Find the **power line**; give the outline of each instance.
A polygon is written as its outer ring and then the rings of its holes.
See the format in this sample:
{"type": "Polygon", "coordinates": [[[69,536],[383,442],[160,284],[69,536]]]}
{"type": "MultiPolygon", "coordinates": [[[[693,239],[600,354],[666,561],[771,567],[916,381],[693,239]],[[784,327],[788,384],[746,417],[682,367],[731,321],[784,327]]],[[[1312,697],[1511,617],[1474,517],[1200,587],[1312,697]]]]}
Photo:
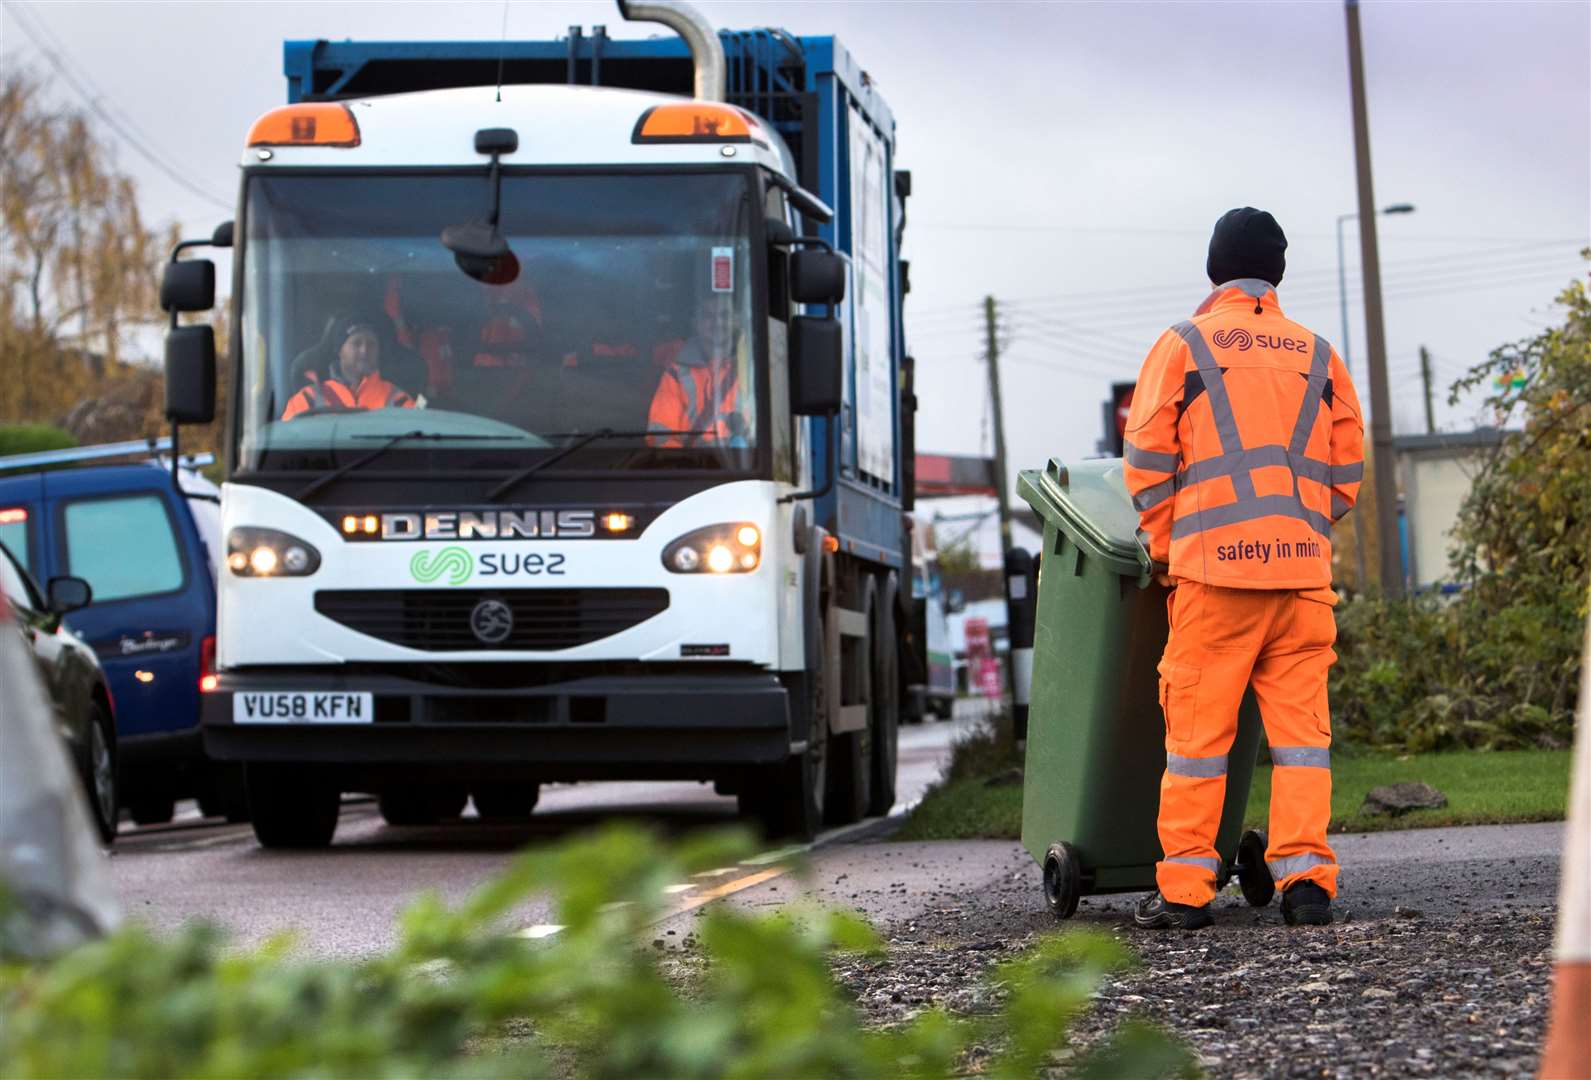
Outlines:
{"type": "Polygon", "coordinates": [[[128,126],[114,116],[100,104],[98,98],[102,96],[85,76],[81,79],[69,69],[63,58],[65,51],[63,46],[58,53],[45,39],[50,33],[42,17],[26,8],[17,0],[13,0],[8,6],[13,19],[35,47],[67,85],[73,89],[89,109],[113,131],[130,148],[180,186],[194,195],[228,212],[234,209],[233,204],[197,186],[132,133],[128,126]]]}

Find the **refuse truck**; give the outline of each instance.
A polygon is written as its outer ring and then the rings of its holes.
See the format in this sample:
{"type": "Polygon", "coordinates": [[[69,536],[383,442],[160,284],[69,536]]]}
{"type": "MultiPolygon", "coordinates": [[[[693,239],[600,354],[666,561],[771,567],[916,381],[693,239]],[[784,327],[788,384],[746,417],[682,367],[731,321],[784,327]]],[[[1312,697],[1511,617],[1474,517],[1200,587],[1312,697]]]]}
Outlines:
{"type": "Polygon", "coordinates": [[[214,332],[177,316],[214,306],[213,263],[194,252],[206,242],[234,247],[216,675],[202,706],[206,752],[243,765],[255,834],[265,847],[318,847],[332,841],[342,792],[373,792],[388,823],[427,824],[474,807],[481,817],[523,818],[546,781],[667,777],[711,782],[775,835],[797,837],[888,809],[894,802],[903,614],[909,599],[903,321],[907,266],[900,258],[910,175],[894,168],[895,122],[876,85],[837,39],[765,30],[717,31],[685,3],[619,3],[624,18],[662,23],[665,35],[626,41],[575,28],[560,40],[487,42],[286,41],[287,104],[262,115],[245,135],[236,221],[173,255],[161,289],[173,326],[167,342],[167,413],[174,424],[206,421],[215,409],[214,332]]]}
{"type": "MultiPolygon", "coordinates": [[[[1162,856],[1157,829],[1160,786],[1166,763],[1164,720],[1158,697],[1157,667],[1168,636],[1167,590],[1153,581],[1158,570],[1138,538],[1138,516],[1125,487],[1121,458],[1065,463],[1053,458],[1044,469],[1020,472],[1017,487],[1043,524],[1025,767],[1022,843],[1042,868],[1045,900],[1057,919],[1071,918],[1084,895],[1155,889],[1155,865],[1162,856]]],[[[1235,876],[1249,904],[1265,907],[1274,896],[1274,883],[1264,861],[1266,837],[1261,831],[1241,829],[1263,728],[1252,691],[1240,707],[1236,737],[1228,756],[1225,799],[1215,847],[1222,860],[1218,889],[1235,876]]]]}

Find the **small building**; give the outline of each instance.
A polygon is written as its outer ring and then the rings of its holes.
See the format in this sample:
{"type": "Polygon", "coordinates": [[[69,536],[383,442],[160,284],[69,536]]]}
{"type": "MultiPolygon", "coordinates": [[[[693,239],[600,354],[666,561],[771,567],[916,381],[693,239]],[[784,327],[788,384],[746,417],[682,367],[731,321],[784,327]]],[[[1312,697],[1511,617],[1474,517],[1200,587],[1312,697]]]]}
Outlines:
{"type": "Polygon", "coordinates": [[[1472,431],[1396,437],[1393,442],[1403,496],[1405,578],[1414,590],[1424,590],[1452,582],[1455,572],[1449,555],[1454,525],[1474,480],[1500,446],[1505,432],[1498,428],[1483,428],[1472,431]]]}

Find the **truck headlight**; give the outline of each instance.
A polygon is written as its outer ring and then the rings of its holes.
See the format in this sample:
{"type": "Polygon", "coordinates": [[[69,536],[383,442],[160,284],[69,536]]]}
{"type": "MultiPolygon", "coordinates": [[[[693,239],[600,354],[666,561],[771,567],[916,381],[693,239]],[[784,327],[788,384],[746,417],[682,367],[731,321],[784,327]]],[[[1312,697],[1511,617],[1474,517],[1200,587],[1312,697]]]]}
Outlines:
{"type": "Polygon", "coordinates": [[[307,542],[279,530],[256,527],[240,527],[230,530],[227,539],[227,567],[237,577],[272,577],[305,576],[312,574],[318,569],[321,559],[319,552],[307,542]]]}
{"type": "Polygon", "coordinates": [[[678,538],[665,547],[662,558],[664,565],[670,572],[727,574],[755,570],[760,563],[761,534],[757,526],[749,523],[726,523],[697,529],[678,538]]]}

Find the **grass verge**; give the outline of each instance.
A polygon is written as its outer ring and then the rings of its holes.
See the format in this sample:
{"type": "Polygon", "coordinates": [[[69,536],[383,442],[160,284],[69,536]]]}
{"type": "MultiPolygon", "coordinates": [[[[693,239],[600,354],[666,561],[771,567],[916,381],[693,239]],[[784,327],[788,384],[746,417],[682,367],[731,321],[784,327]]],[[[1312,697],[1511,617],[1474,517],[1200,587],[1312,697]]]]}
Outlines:
{"type": "MultiPolygon", "coordinates": [[[[1338,749],[1333,759],[1332,833],[1480,824],[1562,820],[1566,811],[1570,765],[1569,750],[1467,751],[1406,755],[1338,749]],[[1445,793],[1449,804],[1442,809],[1413,811],[1397,817],[1360,815],[1359,809],[1371,788],[1403,781],[1423,781],[1445,793]]],[[[986,838],[1015,839],[1020,837],[1023,789],[1020,783],[989,783],[1012,765],[1008,758],[1001,769],[979,774],[953,761],[946,781],[931,789],[893,839],[899,841],[986,838]]],[[[1245,826],[1263,826],[1267,819],[1271,784],[1271,766],[1256,769],[1245,818],[1245,826]]],[[[985,739],[972,753],[980,766],[995,757],[985,739]]]]}

